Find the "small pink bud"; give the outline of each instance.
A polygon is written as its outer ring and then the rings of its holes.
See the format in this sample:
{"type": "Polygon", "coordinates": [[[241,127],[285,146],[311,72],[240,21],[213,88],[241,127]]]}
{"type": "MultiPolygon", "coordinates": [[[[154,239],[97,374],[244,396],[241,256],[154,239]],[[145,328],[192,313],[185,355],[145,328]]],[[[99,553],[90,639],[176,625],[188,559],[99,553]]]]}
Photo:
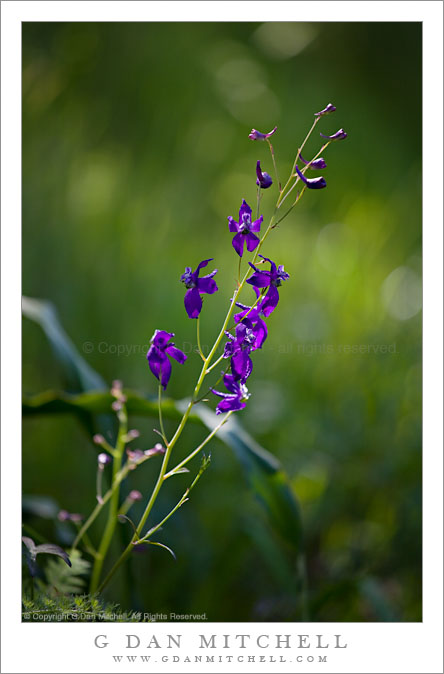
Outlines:
{"type": "Polygon", "coordinates": [[[108,454],[103,452],[98,455],[98,462],[99,466],[103,466],[111,462],[112,459],[111,458],[108,454]]]}
{"type": "Polygon", "coordinates": [[[138,501],[142,500],[143,497],[140,491],[136,490],[132,490],[129,494],[129,499],[135,502],[138,501]]]}

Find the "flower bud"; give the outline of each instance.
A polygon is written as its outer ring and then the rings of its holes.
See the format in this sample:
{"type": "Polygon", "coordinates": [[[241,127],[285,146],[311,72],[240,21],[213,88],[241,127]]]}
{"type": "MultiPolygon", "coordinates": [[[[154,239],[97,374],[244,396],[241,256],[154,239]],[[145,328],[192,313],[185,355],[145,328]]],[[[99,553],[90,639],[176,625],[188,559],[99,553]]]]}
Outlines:
{"type": "Polygon", "coordinates": [[[128,499],[134,502],[142,500],[143,497],[140,491],[136,490],[133,490],[129,493],[128,498],[128,499]]]}
{"type": "Polygon", "coordinates": [[[330,141],[334,141],[341,140],[347,138],[347,134],[343,129],[339,129],[336,133],[330,136],[320,133],[320,136],[330,141]]]}
{"type": "Polygon", "coordinates": [[[327,167],[327,165],[324,159],[323,158],[319,158],[311,162],[307,161],[303,158],[301,154],[299,154],[299,158],[305,165],[309,165],[309,168],[314,170],[318,170],[323,169],[327,167]]]}
{"type": "Polygon", "coordinates": [[[57,516],[58,520],[62,522],[70,519],[70,514],[67,510],[61,509],[63,510],[60,510],[57,516]]]}
{"type": "Polygon", "coordinates": [[[162,445],[161,443],[156,443],[156,444],[153,448],[146,450],[145,450],[144,454],[146,457],[150,457],[155,456],[160,454],[164,454],[166,450],[165,449],[162,445]]]}
{"type": "Polygon", "coordinates": [[[139,437],[140,436],[140,432],[138,430],[134,429],[128,431],[126,438],[127,442],[129,442],[139,437]]]}
{"type": "Polygon", "coordinates": [[[326,187],[326,183],[325,179],[321,176],[313,179],[307,179],[302,173],[296,165],[296,171],[301,180],[302,180],[309,189],[321,189],[326,187]]]}
{"type": "Polygon", "coordinates": [[[263,189],[269,188],[272,184],[272,179],[270,175],[266,172],[261,171],[260,161],[257,161],[256,171],[257,177],[256,184],[263,189]]]}
{"type": "Polygon", "coordinates": [[[104,466],[112,461],[111,457],[106,453],[102,452],[104,453],[100,453],[97,458],[98,460],[99,467],[102,466],[104,466]]]}
{"type": "Polygon", "coordinates": [[[275,133],[277,129],[276,125],[273,130],[268,133],[265,134],[260,132],[255,129],[252,129],[249,135],[249,138],[253,140],[265,140],[275,133]]]}
{"type": "Polygon", "coordinates": [[[336,111],[336,107],[330,103],[324,108],[324,109],[319,112],[315,113],[316,118],[317,117],[320,117],[331,113],[335,111],[336,111]]]}
{"type": "Polygon", "coordinates": [[[93,442],[98,445],[101,445],[105,443],[105,438],[100,434],[95,434],[93,437],[93,442]]]}

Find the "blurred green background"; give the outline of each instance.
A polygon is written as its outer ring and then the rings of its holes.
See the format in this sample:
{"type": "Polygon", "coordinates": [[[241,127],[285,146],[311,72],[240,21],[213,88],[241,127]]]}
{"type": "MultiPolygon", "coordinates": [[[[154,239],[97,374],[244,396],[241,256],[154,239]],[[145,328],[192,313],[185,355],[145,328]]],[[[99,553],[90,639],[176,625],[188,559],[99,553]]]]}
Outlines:
{"type": "MultiPolygon", "coordinates": [[[[202,344],[212,344],[232,290],[237,266],[226,216],[236,216],[242,199],[255,204],[255,163],[273,173],[267,145],[247,139],[252,126],[265,132],[278,125],[273,142],[281,175],[285,177],[316,112],[332,101],[338,110],[317,126],[326,134],[343,127],[349,138],[327,148],[326,190],[306,193],[296,209],[269,238],[262,252],[284,266],[292,278],[282,286],[280,304],[269,320],[269,339],[255,356],[249,405],[238,417],[249,432],[282,462],[301,505],[305,527],[310,619],[316,621],[419,621],[421,612],[421,23],[24,23],[23,32],[23,294],[52,300],[69,335],[88,361],[108,382],[119,377],[126,386],[155,394],[158,389],[146,363],[144,348],[156,327],[175,332],[177,345],[187,349],[195,340],[195,324],[186,317],[179,278],[185,267],[214,256],[220,292],[207,300],[201,320],[202,344]],[[125,354],[117,355],[117,345],[129,345],[125,354]]],[[[166,526],[161,540],[176,549],[177,563],[158,547],[135,557],[129,570],[105,591],[107,597],[128,607],[154,612],[205,613],[210,621],[296,620],[289,578],[294,571],[270,532],[230,450],[217,441],[211,445],[213,462],[186,505],[166,526]]],[[[96,451],[76,421],[70,417],[27,417],[23,427],[23,493],[49,496],[65,509],[86,514],[94,507],[96,451]]],[[[26,394],[61,387],[61,374],[40,328],[23,320],[23,389],[26,394]]],[[[174,368],[168,391],[176,399],[187,396],[200,366],[197,356],[174,368]]],[[[131,486],[147,494],[158,465],[148,464],[131,477],[131,486]]],[[[59,536],[56,522],[35,516],[26,520],[50,541],[59,536]]],[[[187,481],[181,477],[163,493],[158,512],[174,504],[187,481]]],[[[131,425],[142,430],[141,448],[154,445],[153,419],[133,419],[131,425]]],[[[191,426],[178,453],[186,453],[202,436],[203,430],[191,426]]],[[[276,196],[275,185],[263,195],[261,211],[269,219],[276,196]]],[[[303,155],[309,159],[320,148],[317,130],[303,155]]]]}

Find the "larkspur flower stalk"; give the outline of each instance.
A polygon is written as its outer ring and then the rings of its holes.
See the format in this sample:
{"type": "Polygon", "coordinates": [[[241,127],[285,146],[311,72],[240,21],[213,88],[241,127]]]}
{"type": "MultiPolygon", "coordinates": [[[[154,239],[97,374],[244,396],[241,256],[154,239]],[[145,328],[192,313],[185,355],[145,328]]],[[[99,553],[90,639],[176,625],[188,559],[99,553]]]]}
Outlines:
{"type": "MultiPolygon", "coordinates": [[[[278,195],[273,213],[265,230],[261,235],[263,217],[258,215],[261,190],[270,188],[273,182],[268,173],[262,171],[260,160],[256,163],[256,182],[258,189],[258,204],[256,220],[252,219],[252,210],[244,198],[239,213],[239,222],[229,217],[229,231],[234,234],[232,245],[239,258],[238,281],[231,297],[228,310],[219,332],[207,355],[203,353],[200,343],[199,322],[202,309],[202,295],[215,293],[218,289],[213,277],[217,270],[201,278],[199,274],[212,258],[203,260],[194,271],[188,266],[180,279],[186,285],[185,307],[188,318],[197,318],[197,336],[202,367],[191,397],[180,421],[172,434],[168,435],[163,425],[162,410],[162,390],[166,389],[172,373],[170,357],[184,365],[188,357],[170,341],[174,334],[159,329],[154,333],[147,356],[149,367],[158,381],[158,400],[160,431],[165,446],[160,445],[158,450],[150,450],[162,456],[162,461],[156,482],[138,523],[133,525],[133,537],[103,581],[99,583],[101,565],[112,534],[110,520],[116,521],[119,487],[124,476],[149,457],[140,450],[127,450],[128,459],[125,465],[121,465],[123,450],[128,437],[125,424],[120,429],[116,446],[113,450],[113,478],[110,488],[80,531],[78,538],[84,534],[105,503],[110,502],[108,523],[95,564],[91,588],[101,591],[134,548],[142,542],[164,545],[151,540],[151,536],[188,500],[189,491],[200,477],[201,471],[190,487],[168,514],[156,525],[143,534],[144,527],[151,514],[162,486],[167,479],[185,469],[186,465],[203,450],[232,414],[244,409],[250,397],[246,383],[253,370],[253,361],[268,335],[267,320],[277,307],[279,300],[279,287],[290,278],[284,267],[261,254],[262,248],[271,231],[290,213],[307,189],[319,189],[327,186],[324,177],[306,178],[305,171],[326,169],[326,162],[321,155],[331,142],[345,138],[346,134],[342,129],[332,136],[324,136],[327,141],[311,161],[306,161],[301,154],[314,129],[321,119],[337,109],[330,103],[315,115],[315,119],[307,135],[297,152],[288,180],[282,189],[278,176],[274,150],[269,138],[277,132],[276,126],[268,134],[252,129],[249,138],[255,141],[265,141],[269,147],[276,175],[278,195]],[[194,405],[201,402],[200,392],[205,379],[223,358],[230,363],[219,379],[223,381],[226,391],[221,393],[213,384],[209,390],[220,399],[216,406],[216,415],[223,415],[222,419],[197,447],[173,468],[168,469],[172,453],[184,430],[194,405]],[[240,302],[240,296],[246,284],[252,287],[256,295],[256,301],[250,306],[240,302]],[[287,211],[282,214],[283,204],[298,184],[302,186],[287,211]],[[239,271],[245,250],[253,255],[242,278],[239,271]],[[224,338],[226,341],[223,354],[214,360],[224,338]],[[228,328],[232,317],[235,325],[228,328]],[[298,165],[299,161],[304,165],[301,170],[298,165]]],[[[119,415],[126,415],[124,395],[119,393],[113,407],[119,415]]]]}

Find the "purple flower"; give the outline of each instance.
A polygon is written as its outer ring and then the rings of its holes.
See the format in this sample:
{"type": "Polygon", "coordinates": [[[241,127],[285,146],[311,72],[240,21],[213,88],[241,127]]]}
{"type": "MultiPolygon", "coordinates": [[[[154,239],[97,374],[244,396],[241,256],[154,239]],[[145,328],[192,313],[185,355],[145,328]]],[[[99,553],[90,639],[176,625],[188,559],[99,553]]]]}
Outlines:
{"type": "Polygon", "coordinates": [[[319,112],[315,113],[316,118],[317,117],[320,117],[331,113],[335,111],[336,111],[336,107],[330,103],[324,108],[324,109],[319,112]]]}
{"type": "MultiPolygon", "coordinates": [[[[234,315],[234,319],[236,323],[241,322],[245,323],[253,333],[255,337],[255,341],[251,349],[252,351],[261,348],[268,335],[268,330],[265,321],[261,318],[262,308],[265,298],[264,298],[252,308],[246,305],[240,303],[236,303],[237,306],[243,310],[239,313],[234,315]]],[[[256,287],[252,287],[258,298],[260,296],[260,292],[256,287]]]]}
{"type": "Polygon", "coordinates": [[[289,274],[284,271],[284,266],[280,264],[278,268],[275,263],[270,259],[260,255],[265,260],[271,263],[269,271],[259,269],[249,262],[255,273],[246,282],[257,288],[263,288],[270,287],[261,304],[261,311],[266,318],[273,312],[279,301],[279,294],[277,289],[281,283],[289,278],[289,274]]]}
{"type": "Polygon", "coordinates": [[[255,129],[252,129],[249,135],[249,138],[253,140],[261,140],[261,141],[265,140],[271,136],[276,132],[277,128],[277,126],[275,126],[273,130],[268,133],[265,134],[260,132],[255,129]]]}
{"type": "Polygon", "coordinates": [[[299,154],[299,158],[304,164],[309,166],[310,169],[317,170],[323,169],[327,167],[327,165],[324,159],[323,158],[319,158],[315,160],[310,162],[305,160],[302,156],[303,155],[299,154]]]}
{"type": "Polygon", "coordinates": [[[263,220],[263,216],[252,222],[251,217],[252,212],[250,206],[243,199],[239,214],[239,222],[236,222],[230,215],[228,218],[230,232],[237,232],[232,241],[232,244],[239,256],[242,258],[245,240],[247,244],[247,249],[250,253],[259,245],[260,239],[252,232],[259,232],[263,220]]]}
{"type": "Polygon", "coordinates": [[[239,323],[236,327],[236,335],[235,337],[228,332],[226,334],[230,341],[225,344],[223,358],[231,358],[231,370],[234,377],[240,381],[245,382],[252,372],[253,364],[249,355],[256,341],[256,336],[251,328],[245,323],[239,323]]]}
{"type": "Polygon", "coordinates": [[[322,176],[315,178],[311,179],[307,179],[302,173],[296,165],[296,172],[304,183],[310,189],[320,189],[325,188],[327,184],[325,180],[322,176]]]}
{"type": "Polygon", "coordinates": [[[198,317],[202,308],[202,301],[201,294],[212,294],[219,290],[213,278],[218,269],[199,279],[199,273],[200,269],[206,266],[214,258],[210,258],[201,262],[193,273],[190,267],[186,267],[185,272],[180,279],[185,285],[188,290],[185,295],[184,302],[188,316],[192,319],[198,317]]]}
{"type": "Polygon", "coordinates": [[[150,342],[151,344],[147,354],[147,359],[151,370],[154,375],[160,382],[165,391],[171,375],[171,364],[167,356],[173,357],[178,362],[182,364],[186,361],[187,357],[181,350],[175,347],[174,343],[167,343],[175,334],[160,330],[156,330],[150,342]]]}
{"type": "Polygon", "coordinates": [[[266,172],[261,172],[260,161],[257,161],[256,171],[257,177],[256,184],[263,189],[269,188],[272,184],[272,179],[270,175],[266,172]]]}
{"type": "Polygon", "coordinates": [[[223,382],[229,393],[223,393],[211,388],[211,390],[214,394],[222,398],[216,408],[216,414],[221,414],[230,411],[236,411],[245,408],[246,402],[250,396],[247,388],[244,383],[236,379],[234,375],[225,374],[223,378],[223,382]]]}
{"type": "Polygon", "coordinates": [[[334,141],[341,140],[347,138],[347,134],[343,129],[339,129],[336,133],[330,136],[320,133],[320,136],[330,141],[334,141]]]}

